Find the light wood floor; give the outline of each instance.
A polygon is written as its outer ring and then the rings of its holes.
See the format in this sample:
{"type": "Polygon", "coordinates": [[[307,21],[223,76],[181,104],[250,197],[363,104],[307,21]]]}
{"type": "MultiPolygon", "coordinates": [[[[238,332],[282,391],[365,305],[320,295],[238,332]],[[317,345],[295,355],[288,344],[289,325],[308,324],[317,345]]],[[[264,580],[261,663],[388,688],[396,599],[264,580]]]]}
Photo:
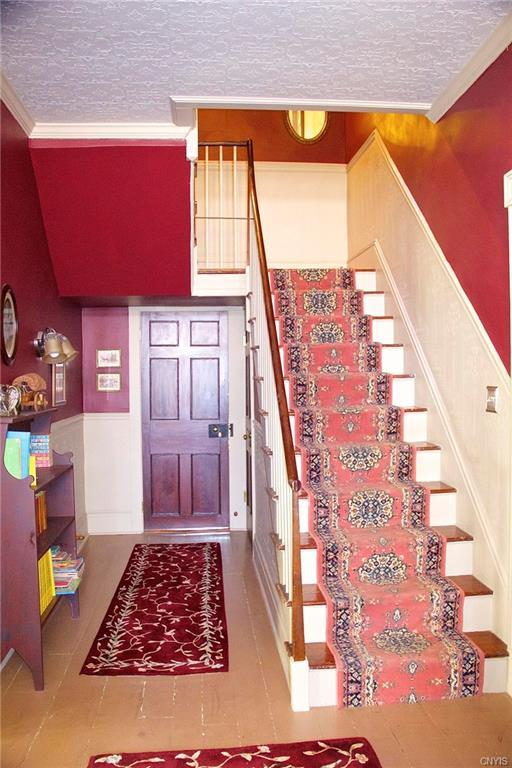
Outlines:
{"type": "Polygon", "coordinates": [[[353,710],[317,709],[304,713],[293,713],[289,707],[288,691],[254,573],[247,536],[241,533],[221,538],[223,559],[230,653],[230,672],[172,677],[101,677],[79,676],[79,671],[135,543],[177,540],[170,537],[118,536],[91,537],[84,550],[87,562],[86,573],[81,592],[81,619],[72,621],[65,603],[58,606],[44,628],[46,689],[35,693],[29,671],[15,655],[2,672],[2,768],[84,768],[94,753],[243,745],[361,735],[371,740],[384,768],[468,768],[491,765],[512,766],[512,699],[505,694],[485,696],[472,700],[353,710]]]}

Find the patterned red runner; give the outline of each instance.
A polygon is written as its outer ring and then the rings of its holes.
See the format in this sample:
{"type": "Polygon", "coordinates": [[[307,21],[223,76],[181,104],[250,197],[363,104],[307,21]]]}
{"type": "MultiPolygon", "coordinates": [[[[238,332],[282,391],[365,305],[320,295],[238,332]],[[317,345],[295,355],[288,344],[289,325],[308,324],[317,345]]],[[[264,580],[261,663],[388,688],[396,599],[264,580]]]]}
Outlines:
{"type": "Polygon", "coordinates": [[[172,675],[228,671],[228,645],[224,602],[220,543],[210,543],[142,544],[135,546],[121,580],[82,669],[80,674],[99,675],[172,675]]]}
{"type": "Polygon", "coordinates": [[[374,750],[365,738],[349,738],[282,744],[276,744],[199,750],[112,754],[92,757],[87,768],[98,768],[104,764],[125,768],[152,768],[156,764],[166,768],[244,768],[250,763],[253,768],[276,768],[281,765],[285,768],[326,768],[331,765],[337,768],[354,768],[358,765],[363,765],[367,768],[382,768],[374,750]]]}
{"type": "Polygon", "coordinates": [[[391,405],[391,377],[381,372],[381,345],[373,342],[371,317],[362,314],[363,294],[355,290],[353,271],[346,269],[275,270],[270,273],[285,354],[285,370],[290,379],[290,401],[295,413],[295,440],[301,450],[302,482],[310,498],[310,531],[316,540],[318,557],[318,582],[327,604],[327,642],[335,658],[338,675],[338,701],[343,707],[471,696],[481,691],[484,657],[461,631],[463,595],[460,589],[444,575],[445,539],[428,526],[429,490],[413,480],[417,448],[402,441],[403,410],[391,405]]]}

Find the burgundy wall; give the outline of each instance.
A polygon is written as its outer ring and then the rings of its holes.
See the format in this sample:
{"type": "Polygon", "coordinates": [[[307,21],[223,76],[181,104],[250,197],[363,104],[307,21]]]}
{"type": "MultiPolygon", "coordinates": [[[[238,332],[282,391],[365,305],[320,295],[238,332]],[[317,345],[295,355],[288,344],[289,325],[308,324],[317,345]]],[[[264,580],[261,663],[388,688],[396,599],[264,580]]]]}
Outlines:
{"type": "Polygon", "coordinates": [[[329,122],[326,132],[318,142],[305,144],[294,139],[285,125],[285,111],[253,110],[199,110],[198,117],[199,141],[237,141],[249,139],[253,140],[254,157],[256,161],[295,162],[345,163],[345,114],[337,112],[329,113],[329,122]]]}
{"type": "MultiPolygon", "coordinates": [[[[50,258],[26,136],[3,102],[1,112],[2,209],[1,214],[1,248],[2,252],[1,281],[9,283],[13,288],[17,303],[19,323],[18,350],[13,366],[1,365],[1,381],[8,384],[18,375],[35,371],[45,378],[51,396],[51,368],[37,358],[32,343],[37,331],[49,325],[69,337],[76,349],[81,350],[81,309],[71,301],[59,298],[50,258]]],[[[82,390],[81,377],[82,359],[80,355],[66,366],[67,404],[60,407],[55,419],[61,419],[80,413],[82,409],[82,390]]]]}
{"type": "Polygon", "coordinates": [[[83,345],[83,390],[84,412],[129,412],[129,347],[128,308],[123,307],[118,308],[83,308],[82,313],[83,345]],[[108,393],[96,391],[96,373],[121,373],[121,391],[108,393]],[[97,349],[121,349],[121,368],[96,368],[96,353],[97,349]]]}
{"type": "Polygon", "coordinates": [[[62,296],[189,296],[191,291],[190,268],[190,169],[184,144],[164,142],[129,142],[31,141],[30,149],[37,180],[45,226],[59,292],[62,296]]]}
{"type": "Polygon", "coordinates": [[[503,199],[503,175],[512,168],[512,48],[502,54],[436,125],[424,118],[408,115],[346,114],[347,158],[351,158],[374,128],[378,128],[393,158],[428,222],[446,257],[460,281],[505,365],[510,369],[509,295],[507,214],[503,199]]]}

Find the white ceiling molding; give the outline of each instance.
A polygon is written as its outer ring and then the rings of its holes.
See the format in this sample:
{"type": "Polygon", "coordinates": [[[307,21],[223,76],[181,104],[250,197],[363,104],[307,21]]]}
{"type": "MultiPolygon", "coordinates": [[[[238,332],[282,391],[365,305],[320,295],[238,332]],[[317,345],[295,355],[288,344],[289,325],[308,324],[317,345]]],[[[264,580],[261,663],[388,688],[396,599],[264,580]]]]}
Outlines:
{"type": "Polygon", "coordinates": [[[438,121],[498,57],[512,42],[512,13],[509,13],[496,28],[476,53],[467,63],[456,77],[452,79],[444,91],[435,99],[426,115],[434,123],[438,121]]]}
{"type": "Polygon", "coordinates": [[[1,76],[1,97],[3,102],[15,118],[28,137],[32,131],[35,124],[31,115],[17,95],[15,91],[2,71],[1,76]]]}
{"type": "Polygon", "coordinates": [[[170,96],[172,120],[177,125],[181,125],[183,120],[187,120],[191,109],[229,109],[252,110],[324,110],[334,112],[386,112],[420,114],[426,115],[432,107],[432,103],[415,102],[360,101],[356,100],[297,100],[257,97],[216,97],[170,96]]]}
{"type": "Polygon", "coordinates": [[[191,128],[191,124],[181,126],[177,126],[170,123],[160,122],[153,123],[133,122],[120,123],[115,122],[67,123],[54,123],[36,122],[30,133],[30,139],[144,139],[185,141],[191,128]]]}

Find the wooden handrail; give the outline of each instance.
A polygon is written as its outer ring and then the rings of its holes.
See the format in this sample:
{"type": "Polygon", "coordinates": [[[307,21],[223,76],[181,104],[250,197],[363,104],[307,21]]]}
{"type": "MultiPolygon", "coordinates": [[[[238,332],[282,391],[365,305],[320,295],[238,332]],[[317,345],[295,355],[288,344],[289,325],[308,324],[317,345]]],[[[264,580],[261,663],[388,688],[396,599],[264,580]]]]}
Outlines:
{"type": "Polygon", "coordinates": [[[291,430],[288,405],[285,388],[270,287],[267,262],[258,203],[254,167],[253,145],[250,139],[247,146],[249,177],[249,186],[253,209],[258,256],[263,292],[267,325],[276,390],[288,481],[292,491],[292,653],[295,661],[304,661],[306,657],[303,618],[303,597],[300,546],[300,528],[298,502],[301,485],[297,470],[294,441],[291,430]]]}
{"type": "Polygon", "coordinates": [[[298,502],[301,485],[297,470],[294,441],[291,430],[288,405],[285,388],[271,293],[267,261],[263,237],[257,194],[254,167],[253,145],[251,140],[232,142],[199,142],[199,147],[212,146],[235,147],[243,147],[247,148],[248,170],[248,205],[252,204],[259,266],[262,284],[266,320],[276,392],[288,483],[292,491],[292,653],[295,661],[302,661],[306,658],[303,619],[303,595],[301,571],[300,542],[300,531],[298,502]]]}
{"type": "Polygon", "coordinates": [[[298,492],[301,486],[297,471],[294,442],[290,427],[289,410],[284,383],[277,333],[275,323],[266,255],[262,231],[256,187],[254,168],[253,151],[252,141],[250,139],[247,143],[249,175],[249,188],[253,207],[255,230],[267,325],[277,398],[284,450],[288,482],[294,492],[298,492]]]}

